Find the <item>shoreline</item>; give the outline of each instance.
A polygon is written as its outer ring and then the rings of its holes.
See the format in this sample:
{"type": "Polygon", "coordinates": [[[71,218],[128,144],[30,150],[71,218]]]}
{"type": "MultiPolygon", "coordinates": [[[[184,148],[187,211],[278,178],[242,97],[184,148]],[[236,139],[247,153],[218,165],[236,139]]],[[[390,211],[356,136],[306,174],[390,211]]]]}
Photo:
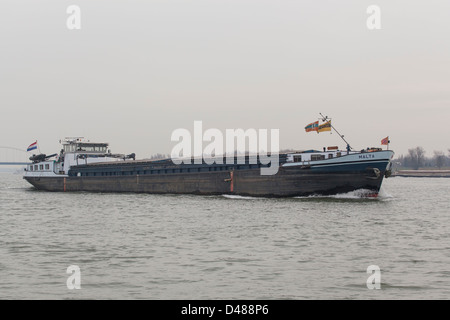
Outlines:
{"type": "Polygon", "coordinates": [[[450,178],[450,170],[398,170],[400,171],[393,172],[392,176],[395,177],[439,177],[450,178]]]}

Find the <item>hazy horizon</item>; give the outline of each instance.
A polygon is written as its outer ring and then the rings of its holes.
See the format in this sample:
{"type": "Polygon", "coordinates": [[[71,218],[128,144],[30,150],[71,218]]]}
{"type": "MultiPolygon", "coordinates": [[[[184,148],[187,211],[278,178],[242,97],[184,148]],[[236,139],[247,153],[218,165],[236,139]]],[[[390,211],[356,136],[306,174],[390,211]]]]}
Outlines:
{"type": "Polygon", "coordinates": [[[447,39],[450,31],[450,2],[434,1],[293,1],[241,0],[145,1],[57,1],[5,0],[1,2],[0,101],[2,108],[0,145],[24,149],[37,139],[42,152],[49,154],[60,151],[59,140],[70,136],[82,136],[92,141],[109,142],[113,153],[135,153],[139,159],[158,153],[168,154],[176,143],[171,141],[171,133],[178,128],[193,130],[193,121],[202,120],[204,129],[280,129],[280,149],[315,149],[335,145],[345,149],[345,145],[336,133],[305,133],[304,126],[319,119],[319,112],[332,118],[333,124],[357,151],[367,147],[380,147],[381,138],[390,137],[390,147],[398,156],[417,146],[422,146],[430,157],[436,149],[448,155],[450,130],[445,121],[450,118],[450,43],[447,39]],[[68,5],[78,5],[81,10],[81,30],[69,30],[66,26],[68,5]],[[378,5],[381,10],[381,30],[369,30],[366,25],[368,5],[378,5]]]}

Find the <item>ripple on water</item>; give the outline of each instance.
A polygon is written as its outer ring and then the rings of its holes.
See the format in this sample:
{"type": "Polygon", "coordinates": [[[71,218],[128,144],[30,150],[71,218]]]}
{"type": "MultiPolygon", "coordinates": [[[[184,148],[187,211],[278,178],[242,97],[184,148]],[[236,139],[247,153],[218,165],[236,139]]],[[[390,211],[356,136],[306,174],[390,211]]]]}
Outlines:
{"type": "Polygon", "coordinates": [[[220,196],[193,196],[126,194],[55,193],[33,191],[18,175],[2,175],[0,182],[0,246],[2,279],[0,283],[0,298],[33,299],[257,299],[430,299],[448,297],[450,256],[448,252],[450,221],[448,214],[450,179],[433,179],[395,178],[385,180],[378,198],[366,198],[362,190],[334,196],[318,196],[278,199],[226,195],[220,196]],[[66,289],[66,268],[77,264],[81,270],[82,288],[77,294],[66,289]],[[381,268],[381,289],[376,292],[366,289],[367,267],[375,264],[381,268]]]}

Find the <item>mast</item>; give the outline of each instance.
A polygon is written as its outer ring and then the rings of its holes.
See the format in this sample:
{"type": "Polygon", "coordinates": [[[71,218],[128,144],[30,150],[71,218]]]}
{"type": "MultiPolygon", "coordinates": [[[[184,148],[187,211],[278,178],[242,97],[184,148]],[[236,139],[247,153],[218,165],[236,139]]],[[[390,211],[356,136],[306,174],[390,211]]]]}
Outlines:
{"type": "MultiPolygon", "coordinates": [[[[334,127],[330,121],[330,125],[331,127],[339,136],[346,144],[347,146],[347,151],[351,151],[349,150],[353,149],[347,141],[345,140],[344,135],[341,135],[334,127]]],[[[322,119],[322,121],[327,122],[332,120],[326,116],[322,115],[322,113],[318,113],[321,115],[322,119]]]]}

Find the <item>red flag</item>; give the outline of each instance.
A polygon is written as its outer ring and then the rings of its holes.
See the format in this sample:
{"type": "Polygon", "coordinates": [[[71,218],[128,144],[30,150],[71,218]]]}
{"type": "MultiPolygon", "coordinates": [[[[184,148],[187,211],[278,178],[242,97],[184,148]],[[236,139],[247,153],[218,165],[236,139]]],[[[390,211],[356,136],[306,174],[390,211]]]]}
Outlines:
{"type": "Polygon", "coordinates": [[[387,137],[381,140],[381,145],[388,145],[390,143],[389,138],[390,137],[387,137]]]}

